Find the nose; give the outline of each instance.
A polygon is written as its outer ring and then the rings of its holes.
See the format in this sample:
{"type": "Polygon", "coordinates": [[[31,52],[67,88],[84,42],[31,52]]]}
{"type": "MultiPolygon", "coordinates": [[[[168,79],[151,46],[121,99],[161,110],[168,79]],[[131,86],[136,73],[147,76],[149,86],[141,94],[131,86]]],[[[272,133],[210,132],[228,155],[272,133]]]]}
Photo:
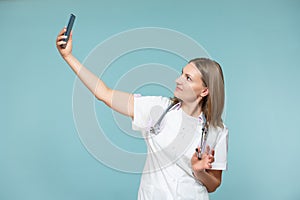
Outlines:
{"type": "Polygon", "coordinates": [[[183,82],[182,75],[181,75],[175,80],[176,84],[182,84],[183,82]]]}
{"type": "Polygon", "coordinates": [[[175,80],[176,84],[181,84],[182,83],[181,76],[180,76],[175,80]]]}

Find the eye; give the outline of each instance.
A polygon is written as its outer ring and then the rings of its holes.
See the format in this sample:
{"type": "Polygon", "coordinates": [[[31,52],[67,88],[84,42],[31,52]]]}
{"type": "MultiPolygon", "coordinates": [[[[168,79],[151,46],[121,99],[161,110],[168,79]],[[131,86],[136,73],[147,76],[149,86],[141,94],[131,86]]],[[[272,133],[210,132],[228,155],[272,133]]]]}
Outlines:
{"type": "Polygon", "coordinates": [[[189,81],[192,81],[191,77],[188,75],[186,75],[186,79],[189,81]]]}
{"type": "Polygon", "coordinates": [[[192,81],[192,80],[189,74],[184,74],[183,69],[181,72],[181,76],[185,77],[187,81],[192,81]]]}

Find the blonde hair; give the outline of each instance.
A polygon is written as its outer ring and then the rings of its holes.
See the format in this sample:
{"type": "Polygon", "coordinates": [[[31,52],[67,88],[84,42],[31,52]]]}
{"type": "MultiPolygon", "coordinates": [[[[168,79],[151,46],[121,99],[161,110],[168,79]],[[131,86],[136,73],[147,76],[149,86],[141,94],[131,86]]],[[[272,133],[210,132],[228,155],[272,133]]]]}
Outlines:
{"type": "Polygon", "coordinates": [[[225,96],[224,81],[223,73],[221,67],[217,62],[207,58],[197,58],[189,61],[189,63],[192,63],[197,67],[201,74],[204,86],[208,88],[208,95],[203,98],[200,103],[202,107],[202,111],[203,111],[207,120],[209,126],[218,127],[216,126],[223,128],[222,114],[224,107],[225,96]]]}

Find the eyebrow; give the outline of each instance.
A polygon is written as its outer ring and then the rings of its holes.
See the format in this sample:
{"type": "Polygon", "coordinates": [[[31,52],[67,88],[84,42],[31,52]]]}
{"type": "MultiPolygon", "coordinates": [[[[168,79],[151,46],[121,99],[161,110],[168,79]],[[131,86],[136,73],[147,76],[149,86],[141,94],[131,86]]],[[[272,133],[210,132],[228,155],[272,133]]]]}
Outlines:
{"type": "MultiPolygon", "coordinates": [[[[192,78],[194,77],[190,74],[184,73],[187,75],[192,78]]],[[[182,70],[182,75],[183,73],[183,68],[182,70]]]]}

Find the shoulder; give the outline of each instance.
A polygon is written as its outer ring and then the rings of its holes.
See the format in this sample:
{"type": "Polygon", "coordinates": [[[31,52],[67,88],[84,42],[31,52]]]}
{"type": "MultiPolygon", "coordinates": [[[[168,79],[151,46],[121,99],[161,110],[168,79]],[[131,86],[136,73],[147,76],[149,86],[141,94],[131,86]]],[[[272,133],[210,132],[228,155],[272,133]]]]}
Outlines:
{"type": "Polygon", "coordinates": [[[224,124],[223,123],[223,127],[218,127],[220,126],[215,127],[211,126],[210,128],[209,126],[209,136],[210,138],[214,138],[214,140],[218,141],[223,140],[225,140],[223,139],[228,140],[228,129],[226,125],[224,124]]]}
{"type": "Polygon", "coordinates": [[[145,130],[145,128],[148,128],[151,123],[152,118],[156,118],[154,117],[160,114],[157,113],[162,113],[171,102],[170,98],[159,96],[148,96],[134,95],[134,111],[133,126],[132,126],[134,130],[145,130]]]}
{"type": "Polygon", "coordinates": [[[226,133],[227,132],[228,134],[228,129],[226,125],[223,123],[223,127],[217,126],[218,127],[211,126],[209,127],[210,131],[220,133],[226,133]]]}
{"type": "Polygon", "coordinates": [[[134,95],[134,104],[139,104],[139,105],[147,107],[160,106],[164,108],[168,106],[171,102],[170,98],[161,96],[150,96],[134,95]]]}

